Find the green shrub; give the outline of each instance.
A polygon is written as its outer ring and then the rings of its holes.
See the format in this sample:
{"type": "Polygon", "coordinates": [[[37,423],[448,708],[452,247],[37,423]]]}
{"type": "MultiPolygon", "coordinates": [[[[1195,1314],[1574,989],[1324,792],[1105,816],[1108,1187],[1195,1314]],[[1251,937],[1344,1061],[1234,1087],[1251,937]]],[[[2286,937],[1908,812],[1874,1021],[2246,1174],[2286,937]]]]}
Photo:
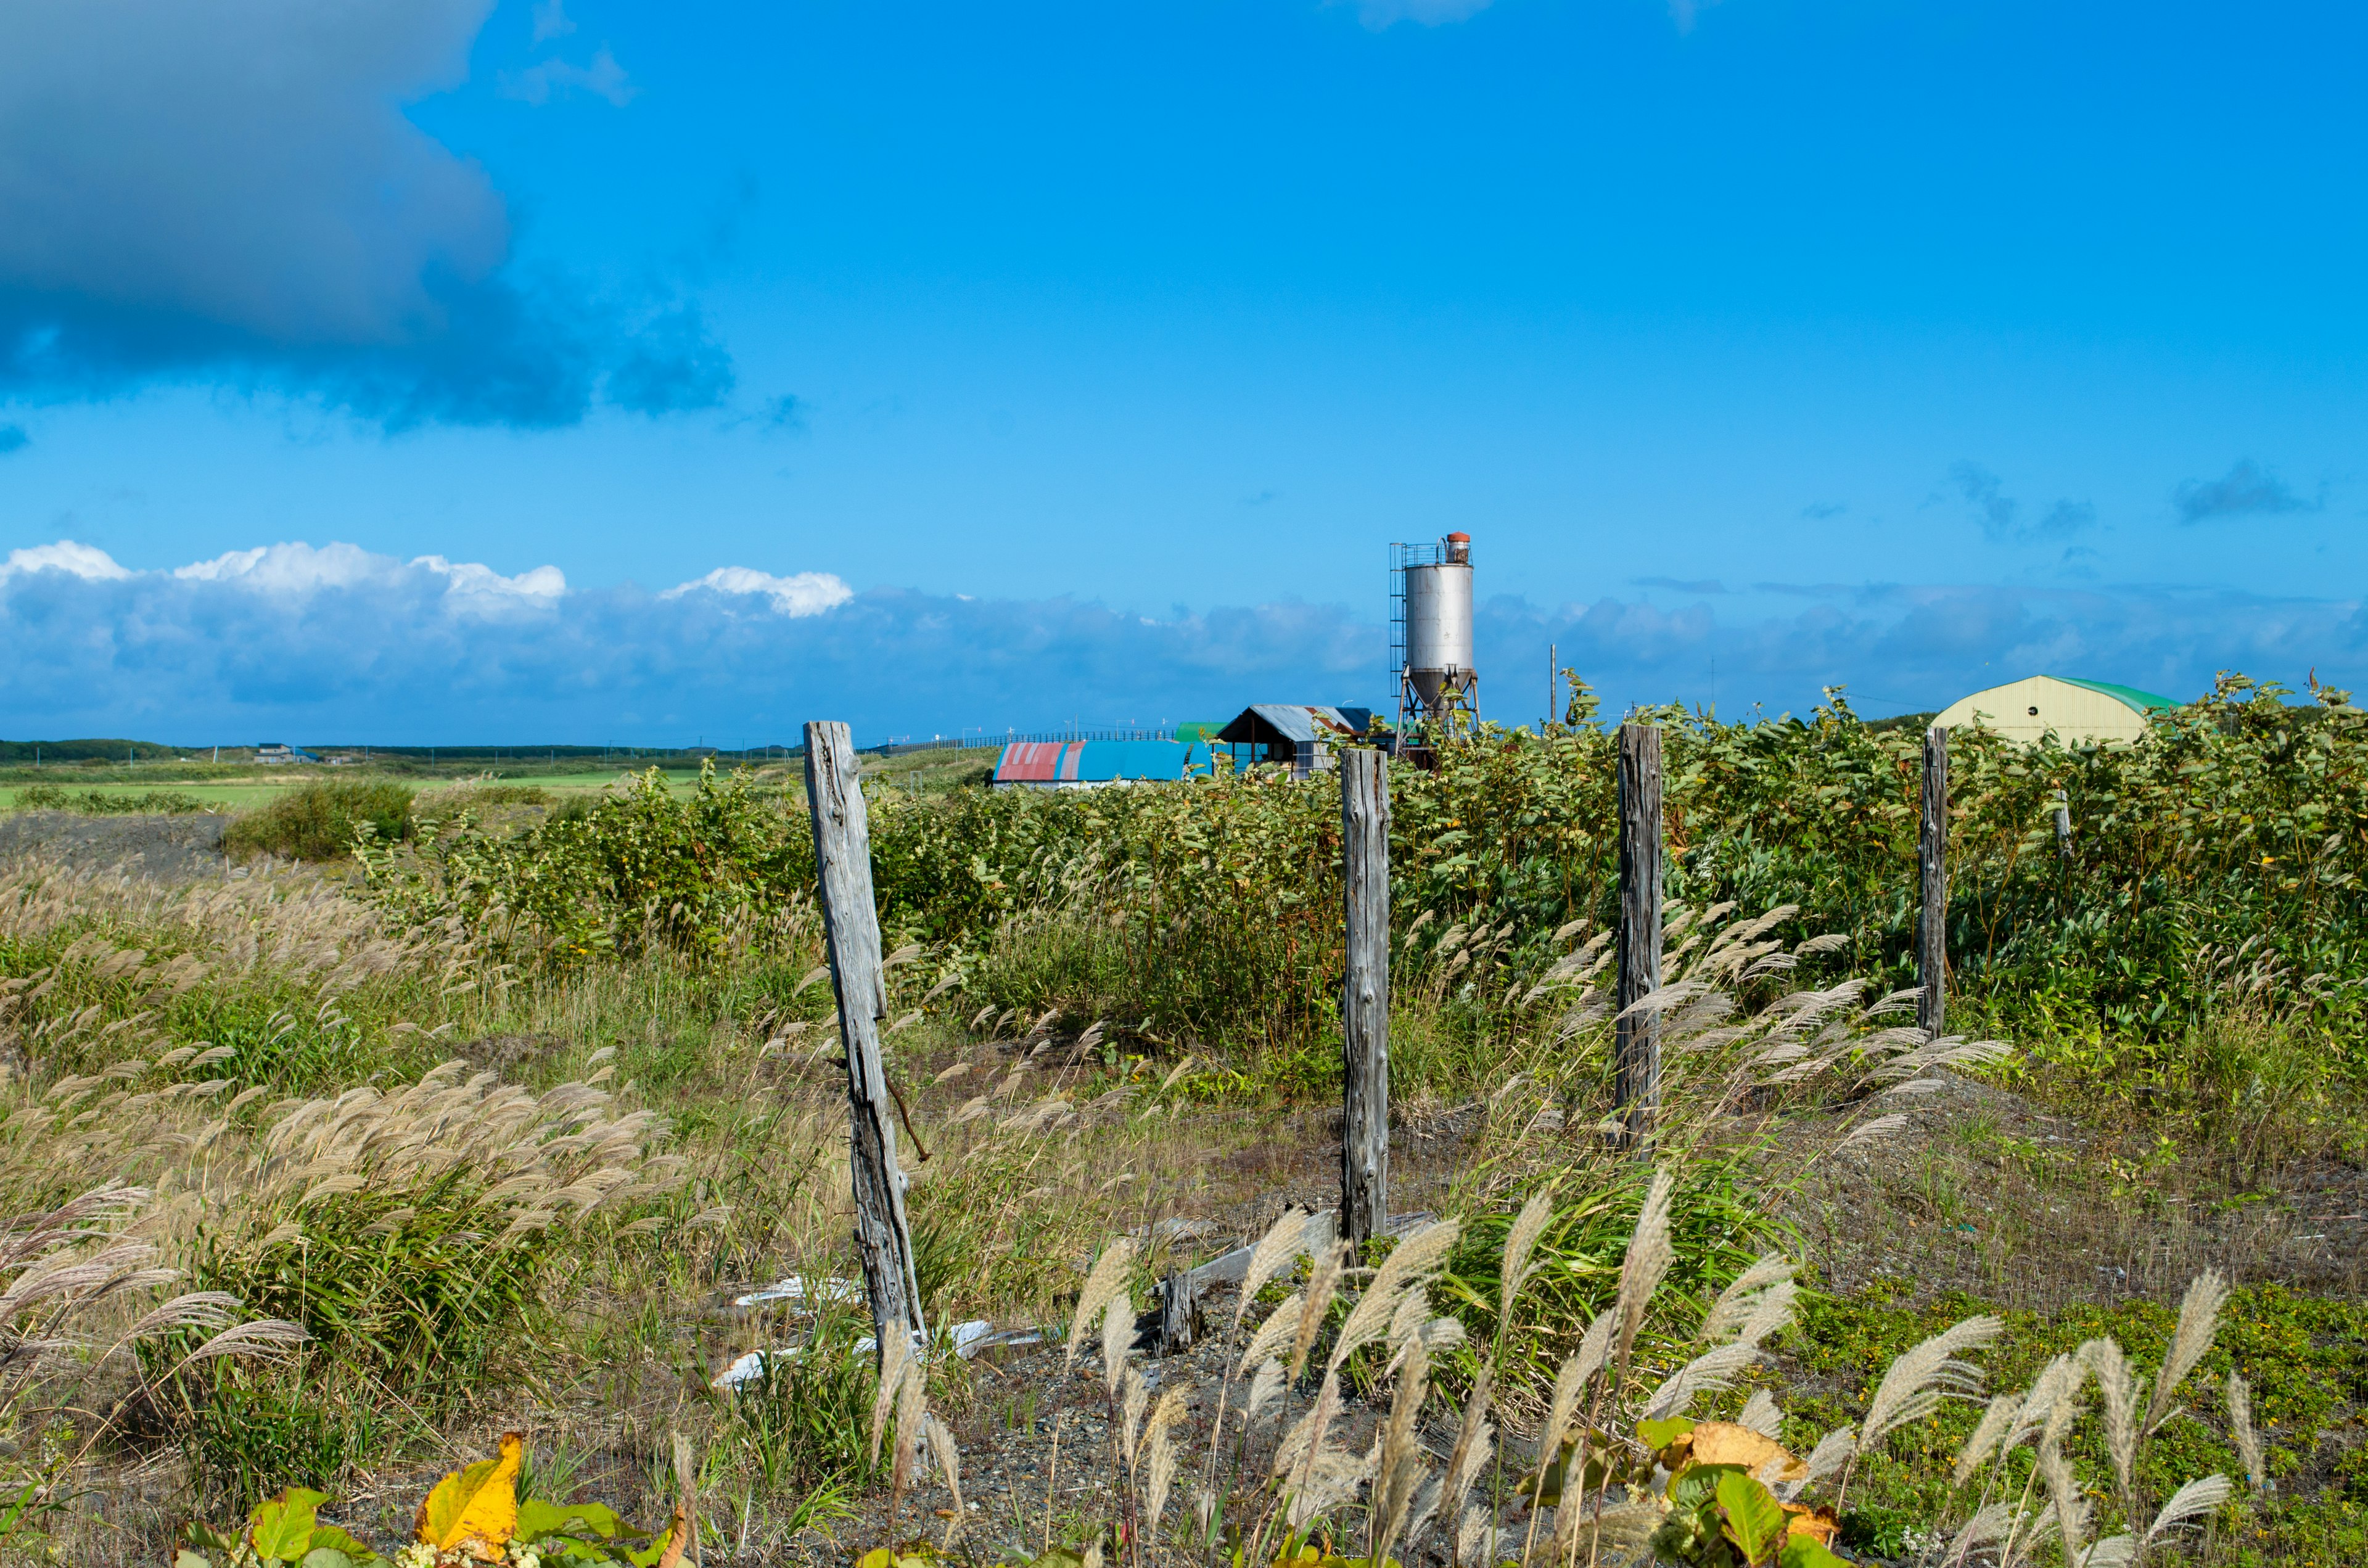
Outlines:
{"type": "Polygon", "coordinates": [[[109,791],[102,790],[71,790],[50,784],[34,784],[16,791],[18,809],[64,811],[87,815],[156,814],[195,814],[213,809],[205,801],[186,792],[171,790],[136,791],[109,791]]]}
{"type": "Polygon", "coordinates": [[[407,787],[386,781],[324,782],[304,784],[233,822],[224,836],[224,850],[233,856],[272,855],[287,858],[324,861],[350,855],[364,824],[379,841],[390,844],[412,837],[411,808],[416,792],[407,787]]]}

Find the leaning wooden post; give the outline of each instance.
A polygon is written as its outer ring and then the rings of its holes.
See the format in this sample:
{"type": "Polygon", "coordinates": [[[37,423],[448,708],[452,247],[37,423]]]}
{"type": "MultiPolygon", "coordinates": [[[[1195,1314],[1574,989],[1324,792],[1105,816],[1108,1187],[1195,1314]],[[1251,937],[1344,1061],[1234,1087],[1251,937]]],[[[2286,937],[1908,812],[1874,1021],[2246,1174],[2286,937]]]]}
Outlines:
{"type": "Polygon", "coordinates": [[[895,1147],[894,1110],[881,1058],[880,1035],[887,1006],[868,837],[868,821],[848,724],[812,722],[805,726],[806,783],[814,826],[818,882],[847,1066],[851,1123],[851,1171],[856,1225],[854,1233],[881,1356],[894,1333],[926,1335],[895,1147]]]}
{"type": "Polygon", "coordinates": [[[1344,1032],[1344,1111],[1341,1149],[1340,1235],[1359,1248],[1385,1230],[1389,1120],[1388,1059],[1390,921],[1389,812],[1386,758],[1380,751],[1360,747],[1340,753],[1341,807],[1345,866],[1346,968],[1341,1012],[1344,1032]]]}
{"type": "Polygon", "coordinates": [[[1936,725],[1926,732],[1923,757],[1919,851],[1921,902],[1918,930],[1918,1028],[1937,1038],[1945,1028],[1946,922],[1947,918],[1946,851],[1948,825],[1948,731],[1936,725]]]}
{"type": "Polygon", "coordinates": [[[1663,802],[1661,733],[1655,725],[1623,724],[1619,734],[1620,903],[1615,1066],[1615,1093],[1622,1116],[1622,1142],[1634,1148],[1649,1148],[1657,1108],[1659,1043],[1656,1010],[1634,1010],[1637,1002],[1660,989],[1663,802]]]}

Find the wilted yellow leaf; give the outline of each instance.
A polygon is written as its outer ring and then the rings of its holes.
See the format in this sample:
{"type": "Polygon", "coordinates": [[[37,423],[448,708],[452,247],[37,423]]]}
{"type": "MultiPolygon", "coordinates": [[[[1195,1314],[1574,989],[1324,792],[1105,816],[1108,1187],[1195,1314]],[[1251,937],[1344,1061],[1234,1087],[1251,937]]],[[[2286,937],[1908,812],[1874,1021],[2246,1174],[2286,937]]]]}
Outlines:
{"type": "Polygon", "coordinates": [[[442,1479],[421,1504],[415,1524],[415,1538],[440,1551],[462,1552],[482,1562],[503,1562],[505,1546],[517,1532],[518,1509],[515,1487],[523,1460],[522,1435],[512,1432],[502,1437],[498,1460],[480,1461],[442,1479]]]}
{"type": "Polygon", "coordinates": [[[1839,1530],[1839,1521],[1831,1508],[1812,1508],[1786,1503],[1787,1536],[1806,1536],[1821,1546],[1829,1546],[1839,1530]]]}
{"type": "Polygon", "coordinates": [[[1772,1461],[1782,1461],[1770,1479],[1784,1482],[1806,1480],[1807,1465],[1769,1437],[1738,1424],[1704,1421],[1673,1441],[1664,1452],[1664,1462],[1676,1471],[1690,1465],[1736,1465],[1757,1479],[1772,1461]]]}

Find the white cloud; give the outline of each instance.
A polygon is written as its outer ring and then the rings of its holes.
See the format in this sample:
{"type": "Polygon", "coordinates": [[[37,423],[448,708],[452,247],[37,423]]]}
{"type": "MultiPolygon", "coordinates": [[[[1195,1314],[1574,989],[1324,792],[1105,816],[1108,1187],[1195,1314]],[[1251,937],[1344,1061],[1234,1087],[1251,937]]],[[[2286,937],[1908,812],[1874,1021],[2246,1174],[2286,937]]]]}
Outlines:
{"type": "Polygon", "coordinates": [[[399,565],[392,558],[378,556],[349,544],[335,543],[318,550],[301,540],[235,551],[174,569],[174,575],[183,580],[230,583],[258,592],[303,595],[327,588],[349,587],[382,577],[399,565]]]}
{"type": "MultiPolygon", "coordinates": [[[[0,567],[0,733],[130,733],[192,744],[272,731],[298,738],[428,744],[526,736],[646,744],[794,742],[805,720],[845,719],[863,735],[1043,727],[1065,719],[1224,719],[1254,700],[1389,704],[1382,624],[1340,606],[1276,603],[1159,616],[1070,598],[993,599],[875,588],[858,594],[835,575],[724,567],[660,594],[631,586],[572,590],[555,565],[510,574],[436,555],[403,561],[347,545],[270,544],[168,570],[128,570],[97,548],[64,540],[13,552],[0,567]]],[[[2295,685],[2311,666],[2335,685],[2368,688],[2368,615],[2355,601],[2262,599],[2216,591],[1930,585],[1815,591],[1797,613],[1732,616],[1699,602],[1673,609],[1616,597],[1546,609],[1507,596],[1483,605],[1477,625],[1486,713],[1511,723],[1532,722],[1543,693],[1518,676],[1550,643],[1601,693],[1605,709],[1713,695],[1725,713],[1807,710],[1824,686],[1845,683],[1871,713],[1935,706],[2009,674],[2050,670],[2192,697],[2224,666],[2295,685]]]]}
{"type": "Polygon", "coordinates": [[[454,564],[439,554],[416,558],[410,565],[440,574],[450,579],[449,594],[526,599],[553,599],[566,592],[565,577],[557,566],[544,565],[513,576],[505,576],[480,563],[454,564]]]}
{"type": "Polygon", "coordinates": [[[120,580],[132,574],[118,563],[106,551],[71,540],[61,540],[54,544],[13,550],[5,564],[0,564],[0,579],[21,573],[60,571],[88,581],[120,580]]]}
{"type": "Polygon", "coordinates": [[[701,577],[665,591],[658,597],[669,600],[700,591],[734,596],[766,596],[779,614],[794,618],[822,614],[853,598],[853,589],[833,574],[809,572],[779,577],[739,565],[715,569],[701,577]]]}

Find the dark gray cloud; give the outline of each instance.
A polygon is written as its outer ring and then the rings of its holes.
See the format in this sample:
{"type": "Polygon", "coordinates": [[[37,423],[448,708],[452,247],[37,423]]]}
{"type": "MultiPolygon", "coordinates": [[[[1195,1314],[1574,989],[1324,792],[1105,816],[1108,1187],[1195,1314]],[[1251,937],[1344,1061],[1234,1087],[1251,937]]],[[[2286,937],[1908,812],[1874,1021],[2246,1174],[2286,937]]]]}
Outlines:
{"type": "MultiPolygon", "coordinates": [[[[631,586],[571,592],[556,567],[507,574],[432,556],[404,562],[346,546],[260,548],[173,570],[132,571],[91,547],[65,542],[17,551],[0,565],[0,733],[132,733],[195,744],[269,732],[395,744],[541,736],[594,742],[752,744],[794,738],[805,719],[841,717],[867,737],[1127,719],[1224,717],[1254,701],[1390,702],[1383,624],[1338,606],[1279,603],[1146,616],[1076,598],[986,599],[885,589],[856,593],[828,574],[726,567],[658,594],[631,586]]],[[[1551,642],[1615,712],[1635,703],[1707,699],[1713,688],[1723,712],[1806,710],[1830,685],[1879,693],[1898,708],[1932,707],[2012,676],[2053,670],[2192,697],[2222,667],[2296,683],[2313,666],[2333,685],[2368,686],[2368,619],[2354,602],[2269,599],[2226,593],[1881,585],[1850,589],[1784,615],[1724,619],[1702,601],[1669,608],[1613,598],[1549,608],[1503,596],[1482,606],[1477,623],[1484,712],[1518,723],[1535,719],[1531,678],[1551,642]]]]}
{"type": "Polygon", "coordinates": [[[2035,523],[2021,524],[2021,502],[2005,494],[1998,475],[1971,461],[1961,461],[1952,466],[1949,479],[1962,498],[1972,506],[1984,536],[1994,542],[2061,541],[2093,527],[2098,519],[2095,507],[2089,503],[2059,498],[2035,523]]]}
{"type": "Polygon", "coordinates": [[[2252,515],[2282,514],[2317,509],[2324,503],[2302,498],[2274,474],[2248,459],[2240,459],[2220,478],[2209,481],[2191,480],[2180,485],[2173,495],[2180,522],[2191,525],[2213,519],[2252,515]]]}
{"type": "Polygon", "coordinates": [[[690,312],[591,298],[561,278],[526,275],[512,264],[508,212],[483,170],[417,129],[398,106],[459,82],[490,0],[358,0],[325,7],[297,0],[190,6],[176,0],[100,0],[94,4],[0,7],[0,393],[38,400],[108,396],[158,380],[195,380],[306,396],[393,427],[432,421],[544,426],[578,421],[602,394],[643,412],[714,405],[730,391],[731,363],[690,312]]]}

